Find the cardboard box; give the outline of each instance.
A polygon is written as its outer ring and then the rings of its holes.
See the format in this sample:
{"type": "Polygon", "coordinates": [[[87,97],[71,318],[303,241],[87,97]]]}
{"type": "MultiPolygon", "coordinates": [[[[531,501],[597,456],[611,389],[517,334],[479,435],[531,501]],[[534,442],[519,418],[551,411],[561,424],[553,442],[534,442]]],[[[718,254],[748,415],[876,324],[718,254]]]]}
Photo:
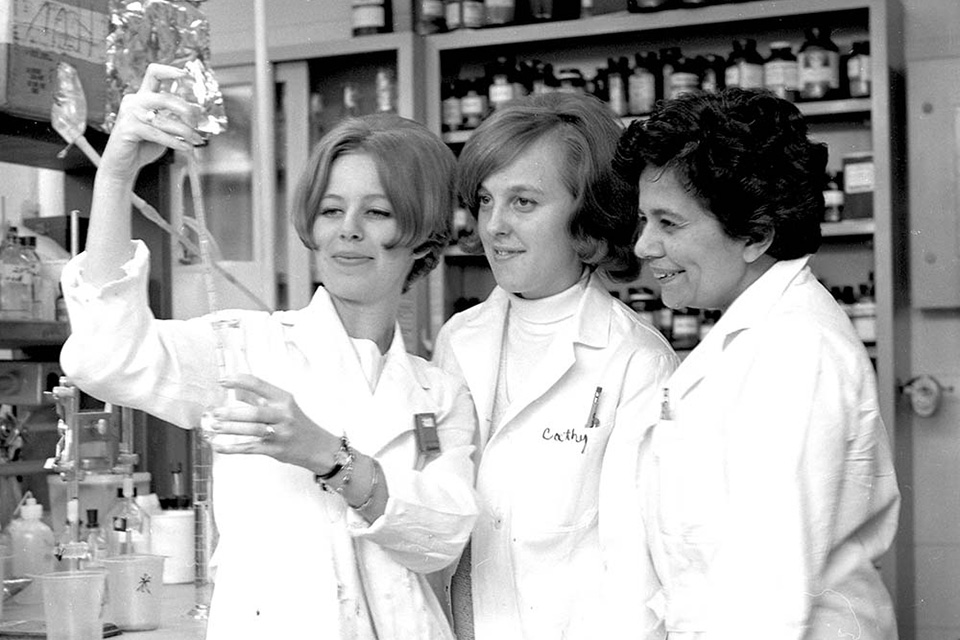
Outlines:
{"type": "Polygon", "coordinates": [[[88,123],[99,125],[104,122],[106,106],[106,40],[109,30],[109,0],[0,0],[0,111],[49,122],[56,83],[57,65],[61,60],[75,66],[86,96],[88,123]]]}
{"type": "Polygon", "coordinates": [[[875,179],[875,172],[872,152],[846,153],[842,158],[844,193],[843,219],[849,219],[873,218],[873,202],[875,179]]]}

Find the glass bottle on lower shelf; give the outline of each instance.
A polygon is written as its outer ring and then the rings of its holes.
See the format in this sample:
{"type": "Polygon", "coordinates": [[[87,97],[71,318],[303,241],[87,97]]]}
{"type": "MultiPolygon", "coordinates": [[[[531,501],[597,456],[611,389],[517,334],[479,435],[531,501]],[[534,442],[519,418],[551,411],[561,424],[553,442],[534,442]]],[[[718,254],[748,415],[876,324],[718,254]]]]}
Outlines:
{"type": "Polygon", "coordinates": [[[111,556],[141,553],[150,553],[150,515],[135,502],[136,490],[133,484],[133,478],[128,476],[123,478],[123,488],[118,490],[118,498],[109,511],[107,517],[107,555],[111,556]]]}

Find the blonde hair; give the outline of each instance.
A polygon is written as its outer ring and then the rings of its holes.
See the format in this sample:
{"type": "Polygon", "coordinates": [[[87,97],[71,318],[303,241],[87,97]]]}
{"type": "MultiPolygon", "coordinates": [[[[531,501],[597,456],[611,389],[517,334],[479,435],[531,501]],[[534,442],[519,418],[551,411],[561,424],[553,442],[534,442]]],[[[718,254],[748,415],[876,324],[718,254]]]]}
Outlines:
{"type": "Polygon", "coordinates": [[[399,234],[388,247],[403,246],[426,254],[416,260],[405,282],[404,291],[418,278],[426,274],[436,266],[451,234],[454,197],[453,190],[455,156],[439,138],[417,122],[391,114],[378,114],[344,120],[324,136],[313,149],[297,187],[291,212],[294,226],[303,244],[310,249],[317,249],[313,237],[313,226],[320,212],[320,203],[326,191],[333,163],[339,157],[348,153],[365,153],[374,160],[380,181],[391,204],[398,223],[399,234]]]}

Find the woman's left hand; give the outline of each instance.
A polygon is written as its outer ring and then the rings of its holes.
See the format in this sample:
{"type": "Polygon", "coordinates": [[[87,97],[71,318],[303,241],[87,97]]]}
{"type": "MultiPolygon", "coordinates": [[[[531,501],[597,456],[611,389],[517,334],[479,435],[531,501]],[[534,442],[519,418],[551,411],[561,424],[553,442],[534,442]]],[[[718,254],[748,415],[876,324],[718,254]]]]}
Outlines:
{"type": "Polygon", "coordinates": [[[256,440],[233,444],[218,443],[215,437],[212,442],[213,449],[221,453],[235,454],[239,453],[268,455],[280,461],[304,467],[316,473],[332,465],[333,456],[340,446],[340,438],[316,424],[303,413],[291,394],[252,375],[241,374],[221,381],[224,387],[238,391],[238,396],[245,402],[216,408],[213,413],[216,422],[211,427],[215,433],[245,436],[255,436],[256,440]],[[327,460],[331,461],[329,466],[322,463],[327,460]]]}

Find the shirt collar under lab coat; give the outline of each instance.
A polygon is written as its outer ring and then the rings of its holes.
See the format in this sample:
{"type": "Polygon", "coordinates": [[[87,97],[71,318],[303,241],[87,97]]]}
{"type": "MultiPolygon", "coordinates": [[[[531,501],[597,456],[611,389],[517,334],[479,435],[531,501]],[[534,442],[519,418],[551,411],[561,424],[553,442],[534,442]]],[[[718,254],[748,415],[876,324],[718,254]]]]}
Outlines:
{"type": "MultiPolygon", "coordinates": [[[[586,289],[578,305],[570,341],[592,347],[605,348],[609,342],[611,309],[609,303],[609,294],[596,272],[589,274],[586,289]]],[[[510,294],[497,285],[483,305],[480,312],[465,323],[465,327],[482,332],[495,331],[498,341],[502,337],[503,323],[508,309],[510,294]]]]}
{"type": "Polygon", "coordinates": [[[774,306],[786,290],[806,267],[811,256],[807,255],[797,259],[777,261],[742,293],[733,302],[702,341],[681,363],[670,380],[671,399],[680,399],[706,375],[711,363],[716,363],[720,354],[743,332],[763,322],[774,306]]]}
{"type": "MultiPolygon", "coordinates": [[[[480,422],[479,433],[481,446],[485,445],[492,428],[490,421],[494,392],[503,344],[503,335],[510,295],[500,287],[496,287],[484,303],[465,312],[467,320],[451,339],[451,346],[472,393],[480,422]]],[[[541,370],[546,374],[535,378],[512,403],[501,418],[501,424],[505,425],[551,388],[576,362],[575,348],[577,344],[600,349],[607,347],[610,340],[612,310],[611,297],[596,273],[589,276],[586,289],[579,303],[574,321],[560,334],[555,337],[552,348],[548,349],[541,370]]]]}

